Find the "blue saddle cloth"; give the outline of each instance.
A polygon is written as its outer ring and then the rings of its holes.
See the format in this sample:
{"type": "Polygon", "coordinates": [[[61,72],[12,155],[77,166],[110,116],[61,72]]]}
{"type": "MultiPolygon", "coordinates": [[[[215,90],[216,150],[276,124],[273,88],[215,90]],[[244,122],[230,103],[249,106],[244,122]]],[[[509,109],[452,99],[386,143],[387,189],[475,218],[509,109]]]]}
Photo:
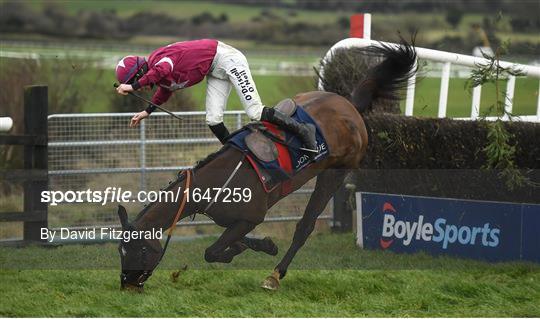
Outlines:
{"type": "MultiPolygon", "coordinates": [[[[270,162],[262,161],[252,154],[246,145],[245,138],[252,130],[246,126],[229,139],[228,143],[249,155],[251,163],[256,162],[255,170],[263,170],[264,172],[257,171],[262,182],[267,184],[265,188],[274,186],[278,183],[289,179],[305,167],[310,163],[308,153],[299,149],[302,145],[300,139],[294,134],[280,128],[277,128],[279,136],[284,137],[284,144],[274,142],[278,148],[279,155],[278,159],[270,162]],[[266,172],[267,177],[262,179],[261,175],[266,172]],[[290,146],[285,148],[283,145],[290,146]]],[[[325,139],[320,128],[310,115],[299,105],[291,117],[301,123],[312,123],[316,128],[316,132],[317,148],[319,152],[312,162],[318,162],[326,158],[329,153],[329,149],[325,139]]],[[[276,133],[275,125],[263,122],[270,132],[276,133]]]]}

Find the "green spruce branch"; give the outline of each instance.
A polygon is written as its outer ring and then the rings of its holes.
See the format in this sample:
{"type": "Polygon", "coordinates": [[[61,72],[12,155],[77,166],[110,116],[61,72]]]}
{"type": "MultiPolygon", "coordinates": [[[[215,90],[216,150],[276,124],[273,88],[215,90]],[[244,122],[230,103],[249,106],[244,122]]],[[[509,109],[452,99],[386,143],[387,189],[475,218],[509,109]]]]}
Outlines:
{"type": "Polygon", "coordinates": [[[507,111],[504,106],[506,99],[508,99],[506,92],[501,93],[500,84],[500,80],[508,78],[510,76],[520,76],[524,75],[523,71],[512,67],[504,67],[500,65],[500,60],[507,52],[508,42],[504,42],[495,50],[495,54],[492,56],[482,53],[484,57],[488,62],[484,64],[478,64],[473,70],[466,84],[469,89],[489,83],[495,86],[496,101],[481,118],[487,127],[487,144],[483,149],[488,161],[482,168],[500,170],[499,177],[505,181],[505,183],[510,190],[514,190],[515,188],[533,184],[518,168],[515,161],[516,153],[516,144],[512,145],[512,141],[514,137],[507,129],[500,116],[496,121],[486,121],[486,117],[491,111],[495,110],[496,114],[500,114],[512,121],[514,115],[507,111]]]}

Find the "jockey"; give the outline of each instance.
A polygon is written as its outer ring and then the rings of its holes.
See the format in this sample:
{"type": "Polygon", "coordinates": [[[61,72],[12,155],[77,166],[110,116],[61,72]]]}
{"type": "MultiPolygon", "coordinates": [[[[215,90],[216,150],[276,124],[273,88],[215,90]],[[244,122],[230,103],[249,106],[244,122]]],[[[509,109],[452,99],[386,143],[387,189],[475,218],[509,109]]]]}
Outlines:
{"type": "MultiPolygon", "coordinates": [[[[267,121],[290,131],[298,136],[306,148],[311,150],[316,151],[315,127],[311,124],[303,124],[275,109],[263,105],[260,98],[251,74],[247,60],[241,52],[234,48],[217,40],[208,39],[179,42],[157,49],[151,53],[147,61],[144,57],[132,56],[127,56],[118,62],[116,69],[116,76],[120,84],[117,89],[118,94],[126,95],[130,92],[149,86],[157,85],[158,89],[152,97],[152,102],[157,105],[164,104],[175,90],[189,87],[198,83],[206,76],[207,81],[206,104],[206,121],[211,130],[221,143],[225,143],[229,133],[223,122],[223,115],[231,89],[234,88],[249,118],[255,121],[267,121]]],[[[129,125],[135,126],[154,111],[155,107],[150,105],[145,110],[134,115],[129,125]]]]}

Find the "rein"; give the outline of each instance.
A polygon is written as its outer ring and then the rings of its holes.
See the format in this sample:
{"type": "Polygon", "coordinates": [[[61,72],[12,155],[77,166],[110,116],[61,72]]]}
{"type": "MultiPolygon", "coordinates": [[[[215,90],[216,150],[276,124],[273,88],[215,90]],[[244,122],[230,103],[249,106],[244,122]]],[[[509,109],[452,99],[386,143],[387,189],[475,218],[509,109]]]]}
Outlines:
{"type": "Polygon", "coordinates": [[[191,180],[192,170],[186,170],[186,179],[184,195],[183,196],[182,201],[176,214],[172,224],[169,228],[168,233],[168,234],[164,248],[159,260],[158,263],[155,268],[157,268],[163,257],[164,256],[175,228],[177,223],[181,216],[184,210],[185,204],[186,204],[188,195],[189,189],[191,185],[191,180]]]}

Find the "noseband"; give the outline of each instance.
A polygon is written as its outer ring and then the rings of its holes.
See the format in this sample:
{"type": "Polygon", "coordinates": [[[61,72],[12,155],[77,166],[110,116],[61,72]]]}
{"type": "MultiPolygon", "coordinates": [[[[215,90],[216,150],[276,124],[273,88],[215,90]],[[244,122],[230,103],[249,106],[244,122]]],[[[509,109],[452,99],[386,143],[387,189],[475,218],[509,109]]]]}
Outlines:
{"type": "MultiPolygon", "coordinates": [[[[140,274],[135,282],[136,283],[128,283],[128,275],[126,272],[122,272],[120,275],[122,286],[127,283],[127,284],[135,286],[139,288],[143,288],[144,284],[149,277],[150,277],[157,266],[157,263],[153,270],[143,270],[141,274],[140,274]]],[[[141,249],[142,268],[145,268],[147,263],[147,252],[148,248],[144,244],[141,249]]]]}

